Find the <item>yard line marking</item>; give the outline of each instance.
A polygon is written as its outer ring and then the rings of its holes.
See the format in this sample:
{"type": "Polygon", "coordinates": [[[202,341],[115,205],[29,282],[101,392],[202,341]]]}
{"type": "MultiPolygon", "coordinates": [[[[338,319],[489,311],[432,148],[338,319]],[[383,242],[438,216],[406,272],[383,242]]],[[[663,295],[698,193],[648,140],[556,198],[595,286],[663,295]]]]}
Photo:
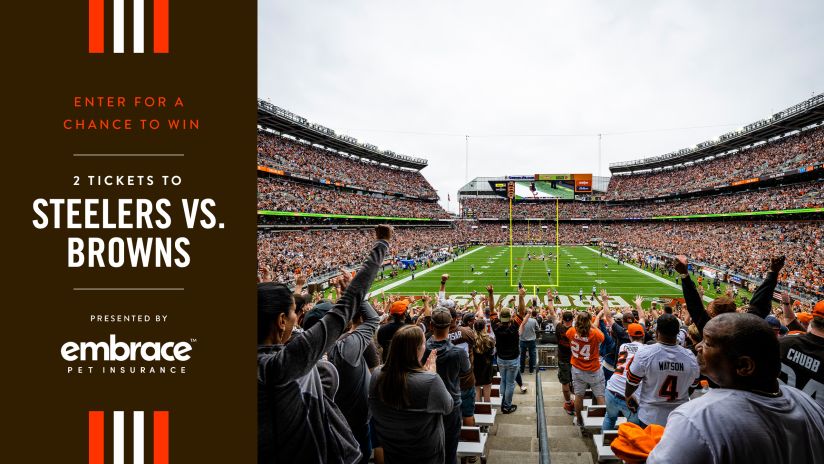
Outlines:
{"type": "MultiPolygon", "coordinates": [[[[385,291],[388,291],[412,280],[410,275],[407,277],[370,292],[366,296],[371,297],[379,294],[385,291]]],[[[445,265],[452,263],[450,260],[444,262],[431,267],[415,275],[419,277],[437,269],[445,265]]],[[[478,248],[472,250],[456,258],[456,261],[487,247],[483,245],[478,248]]]]}
{"type": "MultiPolygon", "coordinates": [[[[668,280],[632,265],[628,263],[624,262],[623,265],[638,272],[648,276],[678,290],[682,290],[680,286],[668,280]]],[[[600,254],[600,252],[587,246],[582,247],[596,254],[600,254]]],[[[707,296],[704,296],[704,301],[709,302],[713,301],[713,299],[707,296]]],[[[617,262],[617,259],[607,255],[603,256],[617,262]]]]}

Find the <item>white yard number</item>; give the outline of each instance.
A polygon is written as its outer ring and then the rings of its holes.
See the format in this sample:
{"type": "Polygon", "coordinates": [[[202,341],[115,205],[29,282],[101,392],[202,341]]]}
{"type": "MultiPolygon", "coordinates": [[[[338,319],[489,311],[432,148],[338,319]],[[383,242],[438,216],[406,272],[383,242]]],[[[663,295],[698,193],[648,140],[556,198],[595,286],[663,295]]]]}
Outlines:
{"type": "Polygon", "coordinates": [[[580,346],[575,340],[570,342],[572,352],[575,357],[585,360],[589,360],[590,356],[591,345],[587,344],[580,346]]]}

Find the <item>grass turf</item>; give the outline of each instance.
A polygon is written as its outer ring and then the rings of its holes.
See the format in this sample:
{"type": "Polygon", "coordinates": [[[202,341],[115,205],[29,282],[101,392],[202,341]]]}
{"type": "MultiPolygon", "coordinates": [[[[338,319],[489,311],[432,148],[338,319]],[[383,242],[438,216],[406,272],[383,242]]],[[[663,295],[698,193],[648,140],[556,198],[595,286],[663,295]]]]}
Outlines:
{"type": "MultiPolygon", "coordinates": [[[[591,303],[592,287],[596,285],[598,294],[605,287],[611,298],[610,303],[612,307],[629,306],[638,294],[645,297],[644,307],[649,307],[651,299],[661,297],[682,297],[680,287],[673,287],[633,268],[618,264],[613,260],[600,254],[595,248],[576,246],[561,246],[556,254],[556,246],[516,246],[511,249],[507,246],[488,246],[471,249],[454,260],[421,275],[425,269],[419,269],[414,280],[403,281],[410,275],[408,271],[391,280],[378,281],[372,288],[373,294],[379,296],[383,287],[385,294],[411,296],[437,292],[440,284],[440,276],[445,273],[450,275],[446,288],[447,294],[460,301],[467,299],[473,290],[484,296],[487,284],[492,284],[496,295],[516,295],[519,280],[526,287],[528,295],[544,297],[547,289],[552,288],[559,293],[562,307],[588,307],[591,303]],[[542,254],[546,255],[545,261],[537,258],[542,254]],[[532,260],[527,259],[528,254],[532,254],[532,260]],[[546,273],[551,269],[551,277],[546,273]]],[[[706,296],[716,296],[705,279],[706,296]]],[[[655,274],[669,282],[675,281],[660,274],[655,274]]],[[[742,290],[738,296],[748,294],[742,290]]]]}

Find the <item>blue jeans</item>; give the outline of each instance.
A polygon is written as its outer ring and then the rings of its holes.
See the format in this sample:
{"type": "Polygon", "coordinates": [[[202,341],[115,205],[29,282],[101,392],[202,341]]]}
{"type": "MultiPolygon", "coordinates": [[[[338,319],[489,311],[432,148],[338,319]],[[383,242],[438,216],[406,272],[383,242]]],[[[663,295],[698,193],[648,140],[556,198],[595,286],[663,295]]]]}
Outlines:
{"type": "Polygon", "coordinates": [[[628,422],[639,423],[636,413],[631,412],[623,398],[616,395],[607,389],[605,393],[606,405],[606,410],[602,426],[602,430],[616,430],[616,423],[620,412],[626,417],[628,422]]]}
{"type": "Polygon", "coordinates": [[[529,372],[533,373],[535,368],[537,356],[536,340],[532,340],[528,341],[520,340],[520,372],[523,373],[525,368],[527,353],[527,349],[529,356],[529,372]]]}
{"type": "Polygon", "coordinates": [[[510,360],[505,360],[498,357],[498,366],[501,377],[501,388],[500,392],[502,400],[502,409],[509,409],[512,405],[512,399],[515,383],[515,378],[518,372],[518,368],[519,362],[518,358],[510,360]]]}

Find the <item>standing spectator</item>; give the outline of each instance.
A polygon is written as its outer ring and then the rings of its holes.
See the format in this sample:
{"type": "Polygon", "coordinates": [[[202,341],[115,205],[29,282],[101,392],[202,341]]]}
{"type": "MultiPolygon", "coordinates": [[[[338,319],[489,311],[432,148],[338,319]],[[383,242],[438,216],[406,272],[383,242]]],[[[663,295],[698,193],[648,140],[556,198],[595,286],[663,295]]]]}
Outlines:
{"type": "Polygon", "coordinates": [[[470,372],[471,368],[467,352],[463,349],[455,346],[449,340],[449,330],[454,318],[450,311],[439,306],[432,312],[431,323],[433,327],[433,333],[426,343],[426,349],[437,351],[437,372],[453,399],[453,409],[450,413],[443,416],[445,440],[445,463],[454,464],[457,457],[457,449],[462,422],[460,377],[470,372]]]}
{"type": "MultiPolygon", "coordinates": [[[[533,310],[531,312],[527,310],[524,318],[519,328],[520,360],[520,374],[524,373],[527,355],[528,351],[529,359],[528,365],[529,367],[529,374],[533,374],[536,365],[537,351],[537,332],[538,324],[536,319],[537,311],[533,310]]],[[[525,290],[520,289],[521,293],[525,290]]]]}
{"type": "Polygon", "coordinates": [[[596,404],[601,405],[605,404],[605,381],[603,372],[600,365],[599,352],[600,346],[605,340],[603,333],[598,329],[592,326],[592,320],[590,314],[584,311],[579,311],[575,319],[575,325],[567,330],[566,337],[570,340],[572,372],[572,378],[577,425],[583,427],[582,409],[584,396],[588,385],[592,390],[596,404]]]}
{"type": "Polygon", "coordinates": [[[483,320],[477,320],[474,324],[474,329],[476,336],[473,371],[475,376],[476,401],[490,402],[491,388],[493,373],[492,363],[494,355],[495,345],[495,340],[486,333],[486,322],[483,320]]]}
{"type": "Polygon", "coordinates": [[[657,344],[645,346],[637,351],[631,364],[627,365],[625,396],[627,404],[631,411],[637,411],[639,425],[643,427],[650,424],[666,426],[669,413],[689,400],[689,395],[697,385],[699,374],[699,367],[695,355],[685,348],[677,344],[677,338],[680,328],[680,321],[673,314],[663,314],[657,319],[656,326],[657,344]],[[640,400],[632,396],[641,385],[640,400]]]}
{"type": "Polygon", "coordinates": [[[571,355],[570,342],[566,335],[567,331],[572,327],[574,316],[573,311],[563,311],[560,322],[557,324],[556,331],[558,342],[558,379],[562,387],[562,391],[565,401],[563,406],[569,415],[573,415],[575,410],[570,388],[572,382],[571,361],[571,355]]]}
{"type": "MultiPolygon", "coordinates": [[[[335,402],[343,414],[358,443],[362,455],[361,464],[368,463],[372,451],[369,427],[368,389],[371,376],[365,354],[371,343],[379,322],[379,317],[371,305],[365,299],[361,304],[361,309],[353,318],[350,330],[339,339],[328,352],[327,359],[336,367],[339,378],[339,386],[335,398],[335,402]]],[[[313,307],[304,320],[304,327],[307,331],[332,308],[332,303],[324,302],[313,307]]]]}
{"type": "Polygon", "coordinates": [[[626,403],[624,394],[626,387],[626,369],[632,362],[635,355],[640,348],[644,346],[645,330],[640,324],[634,323],[628,325],[627,332],[631,339],[630,343],[624,343],[619,347],[617,360],[614,372],[606,384],[606,410],[602,430],[614,430],[619,414],[623,414],[629,422],[638,423],[637,414],[631,411],[626,403]]]}
{"type": "Polygon", "coordinates": [[[423,367],[421,363],[425,350],[424,334],[416,325],[408,325],[398,330],[393,337],[386,363],[376,369],[370,383],[369,396],[369,405],[372,411],[376,435],[384,451],[385,458],[387,463],[434,464],[443,464],[445,454],[443,417],[453,411],[453,399],[436,370],[436,351],[431,351],[423,367]]]}
{"type": "MultiPolygon", "coordinates": [[[[508,414],[514,412],[518,406],[512,404],[512,397],[514,392],[515,378],[518,372],[519,359],[519,343],[518,326],[512,323],[512,311],[508,308],[502,308],[499,317],[493,323],[493,331],[496,340],[497,360],[498,367],[501,377],[501,389],[500,393],[502,398],[501,413],[508,414]]],[[[487,286],[490,314],[494,309],[494,303],[493,286],[487,286]]]]}
{"type": "Polygon", "coordinates": [[[389,312],[390,322],[382,326],[377,333],[377,340],[382,349],[382,361],[386,362],[392,337],[402,327],[406,324],[406,315],[409,304],[409,300],[404,299],[391,303],[389,312]]]}
{"type": "Polygon", "coordinates": [[[685,403],[671,413],[663,437],[648,457],[647,464],[713,464],[745,462],[750,463],[788,464],[824,462],[824,409],[808,396],[793,388],[779,384],[777,379],[781,365],[779,343],[772,331],[763,319],[751,314],[729,313],[720,315],[708,321],[703,331],[703,341],[697,345],[702,371],[718,386],[699,398],[685,403]]]}
{"type": "Polygon", "coordinates": [[[787,385],[797,388],[812,397],[818,404],[824,408],[824,359],[824,300],[816,302],[812,314],[812,318],[809,323],[808,333],[783,337],[780,341],[781,357],[781,371],[780,380],[787,385]]]}
{"type": "Polygon", "coordinates": [[[365,297],[388,250],[388,241],[393,233],[390,226],[378,226],[375,231],[378,239],[365,263],[351,282],[344,282],[345,291],[333,308],[310,329],[293,337],[292,330],[297,321],[294,298],[287,286],[270,282],[258,283],[258,459],[260,463],[290,462],[297,456],[310,463],[356,463],[361,457],[358,444],[343,416],[332,399],[336,388],[334,376],[321,377],[321,370],[326,374],[335,371],[329,362],[320,362],[322,356],[337,340],[365,297]]]}

